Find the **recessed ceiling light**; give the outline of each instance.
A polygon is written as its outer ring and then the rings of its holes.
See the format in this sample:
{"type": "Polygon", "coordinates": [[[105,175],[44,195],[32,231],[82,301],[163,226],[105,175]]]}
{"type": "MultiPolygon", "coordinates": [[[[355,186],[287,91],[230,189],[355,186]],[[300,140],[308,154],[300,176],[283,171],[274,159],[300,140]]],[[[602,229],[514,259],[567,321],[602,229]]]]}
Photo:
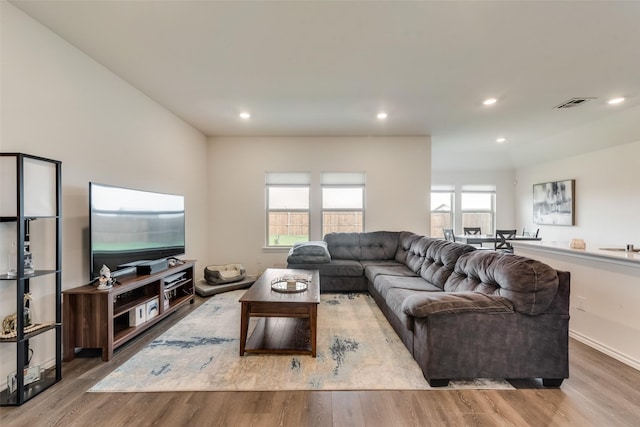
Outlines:
{"type": "Polygon", "coordinates": [[[498,143],[502,143],[506,142],[507,139],[504,137],[500,137],[496,139],[497,144],[498,143]]]}
{"type": "Polygon", "coordinates": [[[240,118],[246,120],[250,118],[251,117],[250,113],[246,112],[241,112],[239,115],[240,118]]]}
{"type": "Polygon", "coordinates": [[[617,104],[618,104],[624,101],[626,99],[623,97],[619,97],[608,100],[610,101],[607,102],[612,105],[617,104]]]}
{"type": "Polygon", "coordinates": [[[384,120],[385,119],[388,117],[388,114],[384,112],[381,112],[377,114],[377,118],[380,120],[384,120]]]}
{"type": "Polygon", "coordinates": [[[497,99],[495,98],[489,98],[484,101],[483,102],[484,105],[492,105],[496,103],[497,101],[497,99]]]}

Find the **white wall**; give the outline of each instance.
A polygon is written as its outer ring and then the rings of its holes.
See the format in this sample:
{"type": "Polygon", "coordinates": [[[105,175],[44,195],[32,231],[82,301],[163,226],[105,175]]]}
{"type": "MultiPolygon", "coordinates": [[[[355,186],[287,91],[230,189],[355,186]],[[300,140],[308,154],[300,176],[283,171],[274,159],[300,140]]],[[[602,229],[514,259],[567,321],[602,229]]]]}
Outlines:
{"type": "MultiPolygon", "coordinates": [[[[60,160],[63,164],[63,290],[85,284],[88,279],[88,182],[92,181],[185,195],[187,218],[187,258],[205,260],[207,251],[207,229],[208,225],[206,163],[207,144],[205,136],[7,2],[1,1],[1,111],[0,150],[6,152],[21,152],[60,160]]],[[[14,282],[2,281],[0,285],[0,318],[15,311],[14,282]]],[[[15,368],[15,347],[3,344],[0,348],[0,379],[5,379],[8,372],[15,368]]],[[[53,301],[34,301],[34,320],[54,320],[53,314],[39,311],[53,305],[53,301]]],[[[49,344],[40,345],[37,341],[32,344],[36,352],[32,364],[51,358],[52,351],[43,351],[49,344]]],[[[1,263],[6,263],[7,244],[4,240],[0,242],[1,263]]],[[[35,265],[43,254],[34,253],[35,265]]]]}
{"type": "MultiPolygon", "coordinates": [[[[286,264],[286,250],[265,250],[265,172],[302,171],[311,172],[312,187],[319,188],[320,172],[351,171],[366,172],[366,200],[365,231],[386,230],[407,230],[422,234],[429,233],[430,153],[430,137],[217,137],[209,139],[209,199],[210,206],[209,249],[211,265],[238,262],[245,264],[249,273],[255,273],[269,267],[286,264]]],[[[311,231],[311,240],[322,239],[320,228],[311,231]]]]}
{"type": "Polygon", "coordinates": [[[576,238],[584,239],[588,247],[621,246],[631,242],[640,247],[640,221],[638,221],[640,209],[640,188],[638,179],[640,171],[640,141],[634,142],[517,170],[517,203],[516,207],[518,222],[529,228],[540,228],[540,234],[544,240],[563,242],[576,238]],[[576,226],[568,226],[536,225],[532,224],[532,188],[533,184],[575,178],[575,204],[576,226]]]}
{"type": "MultiPolygon", "coordinates": [[[[456,195],[455,206],[460,206],[460,190],[463,185],[491,185],[496,187],[496,229],[508,229],[515,228],[520,231],[523,225],[516,220],[515,211],[515,170],[479,171],[458,170],[452,171],[434,170],[432,173],[432,185],[449,186],[453,186],[456,190],[456,195]]],[[[461,215],[457,215],[455,220],[454,229],[456,233],[462,233],[462,220],[461,215]]]]}

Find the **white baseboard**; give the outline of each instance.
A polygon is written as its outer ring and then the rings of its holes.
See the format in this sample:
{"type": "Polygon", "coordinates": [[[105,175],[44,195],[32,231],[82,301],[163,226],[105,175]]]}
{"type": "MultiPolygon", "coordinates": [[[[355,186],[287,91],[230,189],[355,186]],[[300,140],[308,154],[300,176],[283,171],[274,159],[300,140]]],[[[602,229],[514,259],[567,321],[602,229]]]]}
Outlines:
{"type": "Polygon", "coordinates": [[[637,370],[640,370],[640,361],[626,355],[586,336],[570,329],[569,336],[584,344],[597,350],[637,370]]]}

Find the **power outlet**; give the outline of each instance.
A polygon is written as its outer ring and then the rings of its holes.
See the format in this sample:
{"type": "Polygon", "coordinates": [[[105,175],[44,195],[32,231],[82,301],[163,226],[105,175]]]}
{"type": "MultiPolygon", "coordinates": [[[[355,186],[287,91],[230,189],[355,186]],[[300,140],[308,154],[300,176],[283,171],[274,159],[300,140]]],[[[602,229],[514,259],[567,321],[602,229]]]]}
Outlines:
{"type": "Polygon", "coordinates": [[[586,298],[582,296],[578,296],[576,299],[576,309],[580,311],[586,312],[586,298]]]}

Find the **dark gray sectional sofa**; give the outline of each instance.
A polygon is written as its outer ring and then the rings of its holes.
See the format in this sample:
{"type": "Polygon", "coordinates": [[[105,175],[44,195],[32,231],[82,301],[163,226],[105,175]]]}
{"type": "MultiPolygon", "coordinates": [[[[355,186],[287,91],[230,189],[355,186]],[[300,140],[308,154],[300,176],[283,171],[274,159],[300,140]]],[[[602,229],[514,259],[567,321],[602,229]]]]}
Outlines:
{"type": "Polygon", "coordinates": [[[320,271],[321,292],[369,292],[403,342],[420,366],[425,377],[432,386],[444,386],[452,379],[491,378],[541,378],[545,386],[558,387],[568,375],[568,334],[570,277],[568,272],[557,271],[541,262],[512,254],[481,250],[469,245],[421,236],[410,232],[393,232],[382,231],[362,233],[331,233],[324,237],[325,254],[316,257],[323,250],[292,249],[288,258],[288,268],[316,269],[320,271]]]}

